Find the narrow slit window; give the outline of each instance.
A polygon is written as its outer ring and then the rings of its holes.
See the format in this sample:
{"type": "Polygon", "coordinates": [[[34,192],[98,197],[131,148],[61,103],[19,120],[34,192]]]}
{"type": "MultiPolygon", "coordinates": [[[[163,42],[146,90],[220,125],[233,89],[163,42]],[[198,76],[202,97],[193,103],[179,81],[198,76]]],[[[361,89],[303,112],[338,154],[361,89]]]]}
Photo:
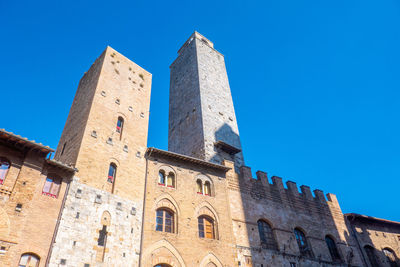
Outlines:
{"type": "Polygon", "coordinates": [[[175,185],[175,177],[173,173],[169,173],[168,177],[167,178],[167,187],[173,187],[174,189],[175,185]]]}
{"type": "Polygon", "coordinates": [[[212,195],[211,194],[211,187],[210,182],[206,181],[204,185],[204,194],[208,196],[212,195]]]}
{"type": "Polygon", "coordinates": [[[124,121],[122,117],[118,117],[116,128],[116,133],[117,131],[120,135],[121,138],[122,135],[123,128],[124,124],[124,121]]]}
{"type": "Polygon", "coordinates": [[[158,184],[161,185],[165,185],[165,175],[163,171],[160,171],[159,174],[159,180],[158,184]]]}
{"type": "Polygon", "coordinates": [[[202,181],[201,180],[197,180],[196,182],[197,188],[197,193],[199,194],[203,194],[202,181]]]}
{"type": "Polygon", "coordinates": [[[108,176],[108,177],[107,181],[111,183],[114,183],[116,175],[116,169],[117,169],[115,164],[111,163],[109,167],[108,176]]]}
{"type": "Polygon", "coordinates": [[[10,163],[7,159],[3,158],[0,158],[0,184],[3,184],[8,172],[10,167],[10,163]]]}

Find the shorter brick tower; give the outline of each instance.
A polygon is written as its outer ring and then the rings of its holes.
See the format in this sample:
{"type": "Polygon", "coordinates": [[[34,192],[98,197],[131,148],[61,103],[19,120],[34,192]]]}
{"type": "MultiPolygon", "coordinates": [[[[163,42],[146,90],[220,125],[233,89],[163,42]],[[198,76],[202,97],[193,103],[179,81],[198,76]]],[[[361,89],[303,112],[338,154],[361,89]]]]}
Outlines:
{"type": "Polygon", "coordinates": [[[74,166],[79,170],[70,185],[61,220],[52,249],[50,265],[63,264],[67,261],[69,266],[94,266],[100,264],[119,266],[137,266],[139,258],[146,162],[144,156],[146,150],[148,127],[151,84],[151,74],[108,46],[81,80],[56,152],[55,159],[74,166]]]}

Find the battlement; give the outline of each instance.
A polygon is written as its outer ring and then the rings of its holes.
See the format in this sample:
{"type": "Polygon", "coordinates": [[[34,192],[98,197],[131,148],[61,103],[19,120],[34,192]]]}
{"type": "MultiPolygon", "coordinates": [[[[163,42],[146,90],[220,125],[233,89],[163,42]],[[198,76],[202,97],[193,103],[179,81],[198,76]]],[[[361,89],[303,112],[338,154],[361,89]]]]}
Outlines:
{"type": "MultiPolygon", "coordinates": [[[[301,208],[306,206],[310,207],[314,207],[318,210],[322,210],[328,207],[332,208],[341,213],[340,207],[336,195],[329,193],[325,195],[323,191],[319,189],[311,190],[309,186],[303,185],[300,186],[300,192],[296,183],[292,181],[288,181],[284,184],[283,179],[277,176],[273,176],[269,178],[266,172],[260,171],[256,171],[256,177],[252,176],[251,168],[247,166],[241,166],[239,174],[228,173],[229,187],[233,190],[239,191],[243,194],[247,194],[255,199],[268,199],[292,207],[301,208]]],[[[232,165],[232,162],[226,161],[223,163],[227,166],[232,165]]]]}

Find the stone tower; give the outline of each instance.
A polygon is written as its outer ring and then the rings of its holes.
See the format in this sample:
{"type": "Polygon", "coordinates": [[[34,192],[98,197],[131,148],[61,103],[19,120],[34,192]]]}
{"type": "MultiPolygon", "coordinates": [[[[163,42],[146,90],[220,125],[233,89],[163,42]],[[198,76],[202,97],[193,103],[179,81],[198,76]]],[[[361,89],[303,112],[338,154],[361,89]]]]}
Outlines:
{"type": "Polygon", "coordinates": [[[171,151],[216,163],[222,163],[223,159],[234,161],[236,168],[244,165],[238,128],[223,55],[213,48],[213,43],[195,31],[179,50],[177,59],[170,66],[169,126],[168,149],[171,151]]]}
{"type": "Polygon", "coordinates": [[[139,266],[139,262],[146,163],[145,154],[147,143],[151,83],[151,74],[108,46],[106,49],[81,79],[63,132],[54,159],[65,163],[74,165],[78,170],[69,185],[66,198],[50,253],[49,266],[139,266]]]}
{"type": "Polygon", "coordinates": [[[147,144],[151,81],[151,74],[111,48],[107,48],[81,79],[63,132],[56,152],[55,159],[75,166],[79,171],[77,175],[82,183],[129,199],[142,198],[143,194],[145,161],[143,157],[147,144]],[[114,164],[116,168],[115,180],[111,182],[108,178],[110,164],[114,164]]]}

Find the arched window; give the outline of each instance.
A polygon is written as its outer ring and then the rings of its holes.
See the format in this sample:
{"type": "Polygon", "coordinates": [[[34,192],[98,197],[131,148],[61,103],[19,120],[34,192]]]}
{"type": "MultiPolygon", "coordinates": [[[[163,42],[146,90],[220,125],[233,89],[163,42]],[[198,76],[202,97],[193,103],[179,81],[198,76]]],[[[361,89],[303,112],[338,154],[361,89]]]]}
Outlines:
{"type": "Polygon", "coordinates": [[[161,208],[156,211],[156,231],[160,231],[165,232],[174,233],[174,213],[170,210],[163,208],[161,208]]]}
{"type": "Polygon", "coordinates": [[[383,251],[390,266],[391,267],[396,267],[400,266],[395,262],[397,261],[396,256],[394,252],[394,251],[389,248],[384,248],[383,251]]]}
{"type": "Polygon", "coordinates": [[[165,183],[165,175],[164,171],[160,170],[162,171],[159,171],[159,180],[158,184],[161,185],[163,185],[164,187],[165,183]]]}
{"type": "Polygon", "coordinates": [[[214,220],[211,218],[207,216],[201,216],[199,217],[198,218],[198,223],[199,237],[202,238],[215,239],[214,220]]]}
{"type": "Polygon", "coordinates": [[[209,181],[206,181],[204,184],[204,194],[208,196],[212,195],[211,194],[211,186],[209,181]]]}
{"type": "Polygon", "coordinates": [[[48,175],[46,179],[42,190],[42,194],[45,195],[52,197],[57,198],[60,190],[62,180],[60,177],[53,175],[48,175]]]}
{"type": "Polygon", "coordinates": [[[299,249],[301,255],[305,256],[312,257],[312,252],[307,240],[304,234],[299,228],[295,228],[294,231],[294,232],[299,249]]]}
{"type": "Polygon", "coordinates": [[[0,184],[3,184],[9,170],[11,164],[10,163],[6,158],[0,158],[0,184]]]}
{"type": "Polygon", "coordinates": [[[175,186],[175,176],[171,171],[168,175],[167,180],[167,187],[171,187],[174,188],[175,186]]]}
{"type": "Polygon", "coordinates": [[[165,264],[158,264],[153,267],[171,267],[171,265],[165,264]]]}
{"type": "Polygon", "coordinates": [[[325,239],[327,245],[332,259],[332,261],[339,261],[341,260],[340,255],[337,248],[335,241],[330,236],[326,236],[325,239]]]}
{"type": "Polygon", "coordinates": [[[381,266],[378,263],[377,257],[375,252],[375,248],[371,247],[373,246],[366,245],[365,247],[364,245],[364,249],[366,253],[368,258],[371,265],[372,266],[381,266]]]}
{"type": "Polygon", "coordinates": [[[18,266],[21,267],[38,267],[39,265],[40,259],[38,256],[31,253],[27,253],[22,255],[18,266]]]}
{"type": "Polygon", "coordinates": [[[113,163],[112,162],[109,166],[108,177],[107,181],[111,183],[114,183],[116,176],[116,172],[117,168],[115,164],[113,163]]]}
{"type": "Polygon", "coordinates": [[[203,194],[203,187],[202,182],[199,178],[196,182],[197,188],[197,193],[199,194],[203,194]]]}
{"type": "Polygon", "coordinates": [[[258,220],[257,225],[258,223],[258,227],[259,235],[262,247],[264,247],[270,249],[277,249],[277,247],[273,234],[271,226],[266,222],[263,220],[258,220]]]}
{"type": "Polygon", "coordinates": [[[118,117],[116,128],[116,133],[117,131],[120,135],[120,139],[122,136],[123,129],[124,123],[124,119],[122,117],[118,117]]]}

